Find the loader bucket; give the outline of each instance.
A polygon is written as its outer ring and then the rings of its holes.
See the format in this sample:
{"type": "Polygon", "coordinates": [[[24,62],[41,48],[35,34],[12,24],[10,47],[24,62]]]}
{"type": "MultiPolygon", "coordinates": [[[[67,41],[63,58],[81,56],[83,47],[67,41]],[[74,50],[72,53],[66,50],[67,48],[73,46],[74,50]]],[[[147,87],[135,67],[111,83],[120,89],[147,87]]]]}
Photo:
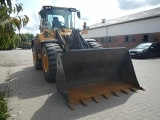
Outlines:
{"type": "Polygon", "coordinates": [[[57,73],[56,80],[57,90],[60,96],[66,101],[68,106],[72,109],[74,104],[78,104],[80,103],[84,105],[85,106],[87,106],[86,102],[92,100],[98,103],[98,99],[103,97],[107,99],[110,95],[114,95],[118,96],[118,94],[123,92],[127,94],[129,90],[135,91],[139,89],[142,89],[139,84],[136,77],[135,73],[129,53],[127,49],[123,48],[111,48],[109,49],[99,49],[93,50],[89,49],[85,50],[78,50],[70,51],[61,55],[58,55],[57,60],[57,73]]]}

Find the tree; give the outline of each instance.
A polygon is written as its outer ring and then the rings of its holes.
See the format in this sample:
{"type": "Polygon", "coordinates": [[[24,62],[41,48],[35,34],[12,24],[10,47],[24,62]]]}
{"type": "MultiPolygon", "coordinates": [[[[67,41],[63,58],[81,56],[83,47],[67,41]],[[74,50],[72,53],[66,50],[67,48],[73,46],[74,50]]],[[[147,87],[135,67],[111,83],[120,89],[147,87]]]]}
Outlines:
{"type": "Polygon", "coordinates": [[[24,15],[22,16],[18,16],[18,14],[20,11],[24,11],[23,10],[21,2],[20,4],[11,4],[11,0],[1,0],[0,3],[0,32],[5,32],[3,31],[7,32],[4,29],[15,31],[15,29],[21,30],[20,29],[25,26],[26,26],[26,25],[29,21],[29,20],[28,16],[24,15]],[[15,14],[15,17],[12,17],[11,14],[15,14]]]}
{"type": "Polygon", "coordinates": [[[10,33],[3,31],[5,32],[1,33],[0,38],[0,49],[6,50],[7,49],[14,49],[16,47],[15,40],[15,34],[12,30],[10,33]]]}
{"type": "Polygon", "coordinates": [[[39,34],[38,33],[33,37],[38,38],[39,36],[39,34]]]}
{"type": "Polygon", "coordinates": [[[20,4],[14,4],[14,6],[11,2],[11,0],[0,0],[0,49],[12,49],[16,47],[17,42],[15,36],[16,36],[15,33],[16,29],[20,30],[22,27],[27,26],[25,25],[29,22],[29,18],[25,15],[21,16],[18,16],[18,13],[23,10],[21,2],[20,4]],[[14,13],[14,17],[12,16],[14,13]]]}
{"type": "Polygon", "coordinates": [[[26,33],[26,35],[28,36],[30,43],[31,41],[34,37],[34,35],[30,33],[26,33]]]}
{"type": "Polygon", "coordinates": [[[15,43],[15,47],[19,47],[21,43],[21,37],[17,34],[16,33],[14,37],[15,41],[14,39],[15,43]]]}

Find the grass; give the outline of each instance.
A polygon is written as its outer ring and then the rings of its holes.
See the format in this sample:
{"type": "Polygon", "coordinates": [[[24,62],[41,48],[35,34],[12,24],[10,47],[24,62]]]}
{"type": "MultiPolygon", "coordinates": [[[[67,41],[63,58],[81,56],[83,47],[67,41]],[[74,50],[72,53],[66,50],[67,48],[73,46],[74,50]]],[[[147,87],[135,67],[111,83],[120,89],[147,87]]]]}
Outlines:
{"type": "Polygon", "coordinates": [[[9,116],[7,112],[8,109],[7,104],[5,97],[5,94],[0,92],[0,120],[7,120],[7,119],[9,116]]]}

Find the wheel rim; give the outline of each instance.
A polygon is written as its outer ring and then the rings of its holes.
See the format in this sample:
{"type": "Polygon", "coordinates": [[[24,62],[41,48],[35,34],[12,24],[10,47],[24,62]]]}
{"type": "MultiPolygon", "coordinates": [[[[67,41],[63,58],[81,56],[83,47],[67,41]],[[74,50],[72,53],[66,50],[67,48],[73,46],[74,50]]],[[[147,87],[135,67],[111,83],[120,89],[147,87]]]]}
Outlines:
{"type": "Polygon", "coordinates": [[[45,72],[49,71],[48,70],[48,58],[46,54],[44,54],[43,57],[43,67],[45,72]]]}
{"type": "Polygon", "coordinates": [[[36,64],[36,56],[35,52],[32,52],[33,58],[33,63],[36,64]]]}

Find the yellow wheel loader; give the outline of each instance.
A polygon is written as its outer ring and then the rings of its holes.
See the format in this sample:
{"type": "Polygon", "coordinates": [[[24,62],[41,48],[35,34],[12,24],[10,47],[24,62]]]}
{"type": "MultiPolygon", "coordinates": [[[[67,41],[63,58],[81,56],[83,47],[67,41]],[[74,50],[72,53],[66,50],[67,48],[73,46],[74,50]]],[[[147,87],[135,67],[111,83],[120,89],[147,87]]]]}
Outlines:
{"type": "Polygon", "coordinates": [[[139,84],[137,80],[131,59],[128,50],[124,48],[104,48],[97,42],[93,39],[84,39],[82,35],[87,33],[86,26],[84,23],[83,30],[76,29],[76,19],[80,17],[80,11],[73,8],[69,8],[50,6],[43,6],[39,13],[40,19],[40,31],[39,38],[32,40],[33,61],[35,69],[43,69],[45,79],[49,82],[56,82],[57,90],[59,94],[65,101],[70,108],[73,109],[75,104],[81,104],[87,106],[87,102],[92,100],[98,102],[98,98],[107,98],[111,95],[116,95],[117,97],[119,93],[123,93],[127,94],[129,90],[130,91],[135,91],[139,89],[143,89],[139,84]]]}

